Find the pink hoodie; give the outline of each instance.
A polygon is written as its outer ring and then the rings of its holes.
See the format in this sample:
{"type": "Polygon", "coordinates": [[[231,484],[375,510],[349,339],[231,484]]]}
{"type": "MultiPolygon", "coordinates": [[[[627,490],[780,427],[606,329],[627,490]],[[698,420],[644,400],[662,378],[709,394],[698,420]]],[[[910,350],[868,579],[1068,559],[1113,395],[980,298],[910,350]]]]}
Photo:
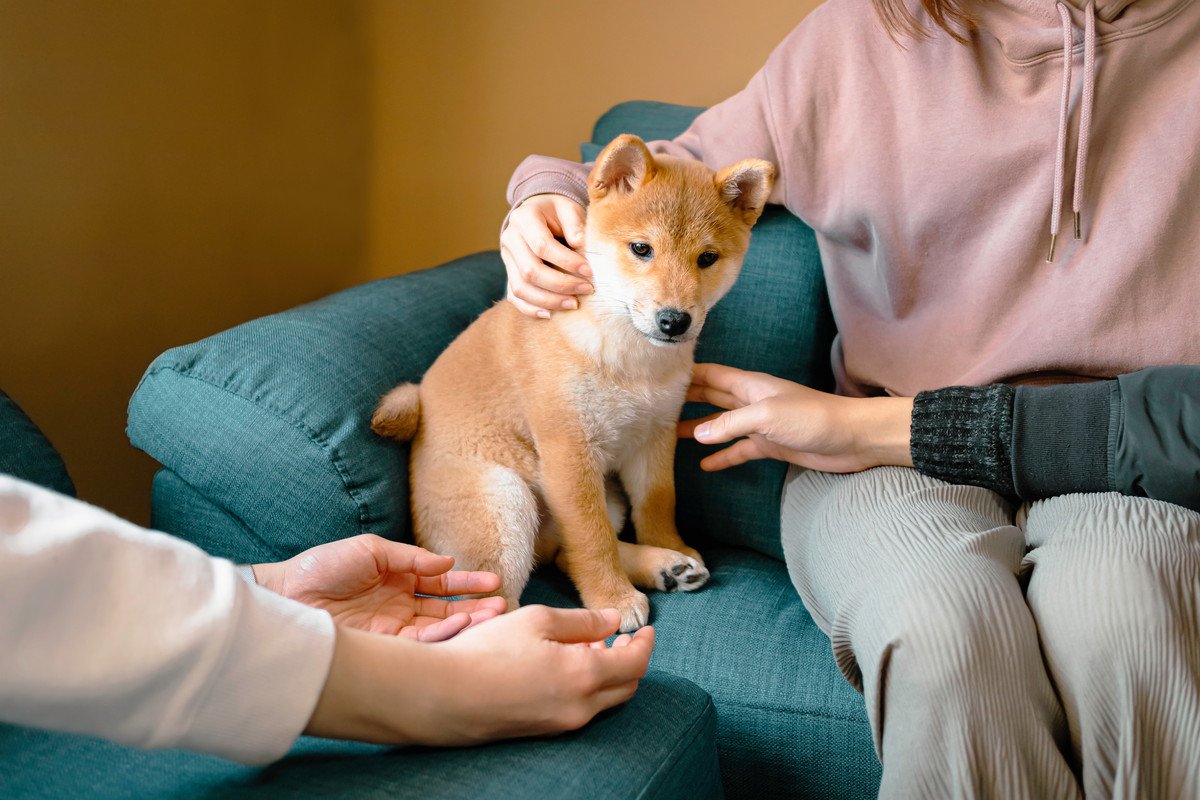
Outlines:
{"type": "MultiPolygon", "coordinates": [[[[839,336],[833,351],[834,370],[844,394],[908,394],[955,384],[1053,382],[1108,377],[1163,363],[1200,363],[1200,0],[1099,0],[1092,11],[1052,0],[992,0],[975,6],[981,25],[965,47],[938,31],[931,39],[891,41],[868,0],[829,0],[788,35],[743,91],[710,109],[676,140],[652,143],[654,152],[697,158],[715,167],[752,155],[771,160],[782,170],[772,201],[781,203],[816,230],[839,336]],[[1072,210],[1078,209],[1082,239],[1075,240],[1072,210]],[[1053,261],[1047,261],[1052,231],[1058,232],[1053,261]]],[[[533,155],[517,168],[507,194],[513,206],[532,195],[552,191],[585,203],[588,166],[533,155]]]]}

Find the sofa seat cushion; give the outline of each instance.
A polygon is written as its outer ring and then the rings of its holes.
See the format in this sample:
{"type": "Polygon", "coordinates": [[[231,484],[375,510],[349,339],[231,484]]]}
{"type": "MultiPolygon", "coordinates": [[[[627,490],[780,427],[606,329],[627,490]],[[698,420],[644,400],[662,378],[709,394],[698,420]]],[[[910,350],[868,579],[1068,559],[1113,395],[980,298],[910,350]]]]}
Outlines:
{"type": "Polygon", "coordinates": [[[6,800],[187,798],[312,797],[447,800],[466,798],[567,798],[590,797],[666,800],[683,797],[714,800],[722,795],[715,746],[715,713],[709,696],[693,684],[669,675],[651,672],[631,703],[600,716],[582,730],[551,739],[515,741],[463,749],[391,748],[302,737],[288,757],[267,767],[249,767],[216,758],[173,751],[144,752],[85,737],[0,725],[0,796],[6,800]]]}
{"type": "MultiPolygon", "coordinates": [[[[694,681],[712,695],[718,712],[718,745],[727,797],[733,798],[871,798],[878,792],[880,773],[861,696],[851,688],[836,667],[829,641],[806,612],[782,563],[746,549],[716,546],[701,549],[713,576],[707,585],[695,593],[649,593],[657,642],[651,667],[694,681]]],[[[576,605],[579,601],[568,580],[553,567],[539,570],[522,600],[560,606],[576,605]]]]}

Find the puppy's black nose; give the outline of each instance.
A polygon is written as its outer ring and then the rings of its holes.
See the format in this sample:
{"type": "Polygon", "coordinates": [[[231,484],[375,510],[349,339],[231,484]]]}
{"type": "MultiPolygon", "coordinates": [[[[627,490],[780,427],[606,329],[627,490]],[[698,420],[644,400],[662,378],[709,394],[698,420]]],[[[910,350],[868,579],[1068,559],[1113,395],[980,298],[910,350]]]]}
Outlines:
{"type": "Polygon", "coordinates": [[[683,334],[690,326],[692,319],[690,314],[681,310],[673,308],[663,308],[656,312],[656,321],[661,331],[668,336],[673,337],[683,334]]]}

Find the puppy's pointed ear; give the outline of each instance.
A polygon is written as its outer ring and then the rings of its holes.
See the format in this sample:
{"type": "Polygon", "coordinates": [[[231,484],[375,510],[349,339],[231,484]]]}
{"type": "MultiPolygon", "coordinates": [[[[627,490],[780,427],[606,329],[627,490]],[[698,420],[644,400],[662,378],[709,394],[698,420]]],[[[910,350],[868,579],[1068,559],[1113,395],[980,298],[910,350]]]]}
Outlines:
{"type": "Polygon", "coordinates": [[[589,177],[589,197],[594,201],[613,193],[626,194],[636,191],[653,177],[656,169],[654,159],[641,139],[631,134],[622,134],[609,143],[600,154],[589,177]]]}
{"type": "Polygon", "coordinates": [[[753,225],[761,214],[771,192],[775,175],[775,167],[769,162],[757,159],[746,159],[718,171],[714,180],[722,200],[749,225],[753,225]]]}

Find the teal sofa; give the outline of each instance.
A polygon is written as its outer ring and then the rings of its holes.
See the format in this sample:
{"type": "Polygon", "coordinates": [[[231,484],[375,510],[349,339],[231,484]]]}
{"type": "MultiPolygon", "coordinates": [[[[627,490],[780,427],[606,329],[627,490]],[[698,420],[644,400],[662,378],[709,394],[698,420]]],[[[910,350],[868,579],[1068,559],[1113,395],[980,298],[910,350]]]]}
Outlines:
{"type": "MultiPolygon", "coordinates": [[[[166,352],[150,366],[129,405],[129,439],[163,465],[153,482],[153,525],[239,562],[283,558],[323,541],[369,531],[402,540],[409,536],[406,448],[374,436],[366,424],[377,398],[399,381],[416,381],[458,333],[504,293],[504,271],[497,252],[484,252],[439,267],[370,283],[166,352]]],[[[715,701],[721,774],[728,797],[864,798],[876,794],[881,776],[862,702],[836,668],[827,639],[811,620],[789,581],[780,549],[778,503],[785,470],[779,463],[757,462],[712,475],[699,471],[700,445],[682,442],[676,459],[680,532],[703,552],[714,577],[696,594],[652,594],[652,619],[659,641],[651,668],[699,685],[715,701]]],[[[711,316],[699,344],[698,358],[768,372],[821,388],[830,387],[829,352],[834,333],[814,233],[781,208],[770,208],[756,227],[740,280],[711,316]]],[[[582,153],[586,160],[617,134],[630,131],[648,139],[672,137],[684,129],[701,109],[634,101],[619,105],[601,117],[582,153]]],[[[552,568],[538,571],[523,600],[568,606],[579,602],[567,581],[552,568]]],[[[684,415],[705,414],[706,408],[688,406],[684,415]]]]}

